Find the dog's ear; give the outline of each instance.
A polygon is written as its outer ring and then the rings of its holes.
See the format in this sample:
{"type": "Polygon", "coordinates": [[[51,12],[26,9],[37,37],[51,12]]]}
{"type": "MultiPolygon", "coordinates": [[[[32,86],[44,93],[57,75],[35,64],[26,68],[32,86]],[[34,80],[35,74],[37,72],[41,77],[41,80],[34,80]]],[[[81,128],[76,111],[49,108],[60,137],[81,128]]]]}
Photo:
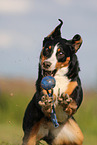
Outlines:
{"type": "Polygon", "coordinates": [[[53,39],[57,37],[61,37],[61,34],[60,29],[63,23],[64,22],[60,19],[57,19],[61,22],[50,34],[46,37],[53,39]]]}
{"type": "Polygon", "coordinates": [[[52,40],[57,37],[61,37],[61,34],[60,29],[63,23],[64,22],[60,19],[57,19],[61,22],[60,23],[48,36],[44,38],[43,45],[44,47],[44,43],[48,40],[52,40]]]}
{"type": "Polygon", "coordinates": [[[75,54],[77,52],[80,47],[82,43],[82,39],[80,35],[78,34],[77,34],[72,38],[74,39],[70,40],[70,42],[73,47],[75,51],[75,54]]]}

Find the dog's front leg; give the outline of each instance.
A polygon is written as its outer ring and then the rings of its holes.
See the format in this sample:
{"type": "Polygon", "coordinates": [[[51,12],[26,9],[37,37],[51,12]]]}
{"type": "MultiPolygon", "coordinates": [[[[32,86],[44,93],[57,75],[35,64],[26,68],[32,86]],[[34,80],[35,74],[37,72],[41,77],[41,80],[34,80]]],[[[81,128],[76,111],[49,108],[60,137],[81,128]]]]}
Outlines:
{"type": "Polygon", "coordinates": [[[39,104],[41,107],[42,112],[48,117],[50,117],[52,110],[53,102],[53,98],[52,97],[48,97],[50,96],[48,95],[46,90],[43,89],[41,93],[41,101],[40,99],[39,104]]]}
{"type": "Polygon", "coordinates": [[[28,134],[25,134],[23,140],[23,144],[21,145],[36,145],[37,139],[37,135],[39,130],[40,122],[39,122],[35,124],[31,130],[28,136],[28,134]]]}
{"type": "Polygon", "coordinates": [[[41,139],[46,136],[48,136],[48,130],[49,132],[47,121],[46,122],[45,118],[43,118],[33,126],[29,133],[29,135],[26,135],[26,133],[23,140],[23,144],[21,145],[34,145],[38,144],[41,139]]]}
{"type": "Polygon", "coordinates": [[[62,94],[59,98],[58,96],[58,101],[59,105],[61,105],[62,106],[64,111],[70,116],[74,114],[76,112],[77,108],[77,104],[76,103],[68,94],[62,93],[62,94]]]}

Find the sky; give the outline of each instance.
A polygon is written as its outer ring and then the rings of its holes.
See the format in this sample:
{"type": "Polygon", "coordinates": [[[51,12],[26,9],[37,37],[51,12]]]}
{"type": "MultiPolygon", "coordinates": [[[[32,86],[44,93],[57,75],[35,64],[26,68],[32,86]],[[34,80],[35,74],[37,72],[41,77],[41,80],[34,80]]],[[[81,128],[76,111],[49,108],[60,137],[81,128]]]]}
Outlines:
{"type": "Polygon", "coordinates": [[[80,49],[77,53],[81,70],[80,72],[80,76],[83,86],[87,88],[97,88],[97,31],[97,0],[80,0],[82,1],[74,0],[0,0],[0,77],[10,77],[8,78],[19,77],[24,78],[37,79],[38,71],[38,67],[39,57],[42,47],[42,41],[59,23],[58,18],[62,19],[64,23],[61,29],[62,37],[66,39],[71,39],[76,34],[80,34],[83,40],[83,43],[80,49]]]}

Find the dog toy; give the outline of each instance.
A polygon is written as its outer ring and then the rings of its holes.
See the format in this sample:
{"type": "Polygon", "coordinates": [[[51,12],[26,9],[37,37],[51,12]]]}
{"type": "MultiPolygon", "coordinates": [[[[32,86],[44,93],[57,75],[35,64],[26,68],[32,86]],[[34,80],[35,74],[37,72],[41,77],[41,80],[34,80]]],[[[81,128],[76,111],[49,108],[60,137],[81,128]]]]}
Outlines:
{"type": "MultiPolygon", "coordinates": [[[[41,82],[41,85],[43,89],[47,90],[47,92],[50,98],[51,96],[53,99],[53,89],[55,86],[56,82],[54,78],[55,77],[49,76],[47,76],[43,78],[41,82]],[[51,92],[50,94],[48,90],[51,90],[51,92]]],[[[54,105],[53,103],[51,115],[51,119],[53,123],[55,128],[57,128],[59,125],[57,121],[55,110],[54,105]]],[[[53,101],[54,103],[54,100],[53,101]]]]}

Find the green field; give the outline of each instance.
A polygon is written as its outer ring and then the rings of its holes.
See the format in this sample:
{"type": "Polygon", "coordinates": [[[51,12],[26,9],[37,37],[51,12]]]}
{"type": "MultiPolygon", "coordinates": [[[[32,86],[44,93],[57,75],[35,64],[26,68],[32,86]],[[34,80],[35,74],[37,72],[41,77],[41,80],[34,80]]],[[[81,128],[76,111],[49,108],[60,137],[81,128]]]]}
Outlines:
{"type": "MultiPolygon", "coordinates": [[[[22,142],[23,133],[22,128],[22,121],[25,109],[28,103],[32,97],[35,91],[35,89],[33,81],[16,80],[0,79],[0,145],[20,145],[22,142]]],[[[80,108],[76,114],[75,113],[75,117],[84,135],[84,145],[97,145],[97,103],[97,92],[92,91],[94,90],[84,91],[84,99],[82,104],[80,108]]],[[[44,144],[43,141],[42,144],[44,144]]]]}

